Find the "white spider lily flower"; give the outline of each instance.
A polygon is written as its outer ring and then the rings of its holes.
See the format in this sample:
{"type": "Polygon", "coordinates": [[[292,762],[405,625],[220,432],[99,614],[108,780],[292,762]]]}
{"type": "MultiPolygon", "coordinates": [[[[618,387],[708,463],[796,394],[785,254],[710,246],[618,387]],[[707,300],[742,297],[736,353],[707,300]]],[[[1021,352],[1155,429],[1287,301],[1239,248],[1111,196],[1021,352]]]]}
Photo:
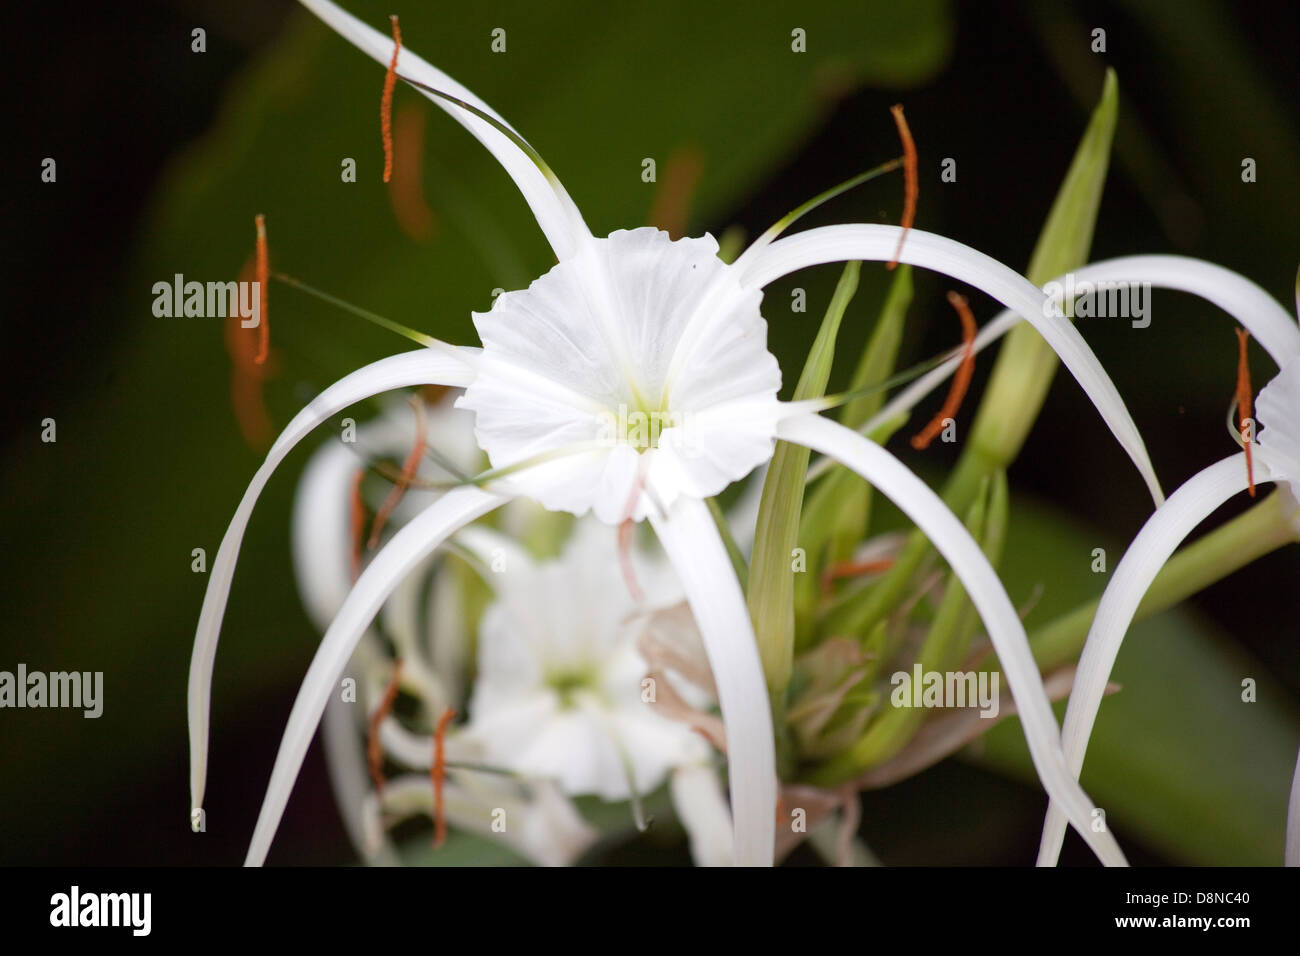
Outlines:
{"type": "MultiPolygon", "coordinates": [[[[1072,772],[1078,777],[1104,691],[1124,639],[1141,602],[1156,576],[1191,532],[1227,500],[1248,487],[1247,459],[1243,451],[1209,466],[1188,480],[1150,517],[1129,546],[1103,592],[1080,659],[1063,726],[1063,742],[1072,772]]],[[[1220,267],[1183,271],[1182,261],[1167,257],[1139,257],[1134,268],[1125,268],[1125,278],[1138,281],[1148,278],[1139,269],[1154,264],[1153,276],[1193,280],[1200,274],[1199,286],[1182,285],[1224,308],[1250,330],[1280,366],[1280,372],[1261,389],[1255,402],[1255,417],[1259,427],[1252,445],[1254,484],[1273,482],[1282,490],[1284,514],[1300,536],[1300,377],[1300,327],[1277,302],[1245,278],[1220,267]]],[[[1057,861],[1065,833],[1065,820],[1060,808],[1049,804],[1039,851],[1039,865],[1052,865],[1057,861]]],[[[1286,863],[1300,866],[1300,765],[1290,798],[1286,863]]],[[[1296,309],[1300,313],[1300,287],[1296,309]]]]}
{"type": "MultiPolygon", "coordinates": [[[[486,762],[534,778],[554,780],[566,795],[596,795],[607,801],[635,800],[659,787],[671,774],[674,806],[689,835],[696,862],[701,865],[728,863],[732,858],[730,814],[710,762],[713,753],[707,742],[687,725],[657,712],[658,689],[638,648],[638,638],[656,609],[678,604],[682,590],[670,568],[633,550],[627,557],[639,589],[654,600],[645,605],[629,592],[614,530],[596,520],[581,520],[558,558],[540,563],[503,536],[477,527],[460,532],[457,541],[493,568],[487,578],[497,596],[485,611],[478,632],[479,665],[463,734],[477,743],[486,762]],[[725,820],[721,833],[708,832],[725,820]]],[[[689,685],[674,684],[672,697],[698,696],[689,685]]]]}
{"type": "MultiPolygon", "coordinates": [[[[682,582],[706,647],[725,726],[737,864],[772,864],[777,783],[770,702],[745,599],[704,500],[771,458],[777,438],[804,444],[847,465],[891,499],[932,541],[966,587],[983,619],[1019,707],[1031,755],[1048,794],[1069,809],[1071,822],[1106,863],[1124,862],[1112,835],[1091,831],[1091,802],[1068,771],[1056,724],[1018,616],[982,550],[934,493],[884,449],[815,413],[822,404],[779,402],[780,369],[766,347],[766,325],[759,311],[763,285],[806,266],[847,259],[892,260],[903,233],[896,227],[861,225],[823,227],[773,242],[769,232],[730,268],[717,259],[712,237],[672,241],[654,229],[619,231],[602,240],[590,235],[567,194],[523,139],[464,88],[403,47],[396,71],[450,113],[494,153],[519,186],[560,261],[526,290],[500,295],[489,313],[474,316],[482,351],[441,344],[376,362],[333,384],[291,421],[254,477],[217,552],[197,630],[189,687],[192,806],[201,807],[205,785],[211,675],[219,630],[242,535],[259,492],[288,451],[317,424],[348,405],[384,390],[431,383],[467,388],[462,404],[476,413],[476,437],[495,469],[484,481],[452,489],[404,526],[370,562],[326,632],[290,715],[246,862],[263,862],[327,698],[358,641],[397,584],[458,530],[517,496],[608,521],[648,519],[682,582]]],[[[1139,434],[1109,378],[1079,335],[1041,291],[1003,264],[949,239],[912,230],[898,259],[946,273],[985,291],[1032,322],[1085,389],[1159,501],[1161,495],[1139,434]]],[[[394,54],[393,42],[326,0],[303,0],[329,25],[385,66],[394,54]]]]}

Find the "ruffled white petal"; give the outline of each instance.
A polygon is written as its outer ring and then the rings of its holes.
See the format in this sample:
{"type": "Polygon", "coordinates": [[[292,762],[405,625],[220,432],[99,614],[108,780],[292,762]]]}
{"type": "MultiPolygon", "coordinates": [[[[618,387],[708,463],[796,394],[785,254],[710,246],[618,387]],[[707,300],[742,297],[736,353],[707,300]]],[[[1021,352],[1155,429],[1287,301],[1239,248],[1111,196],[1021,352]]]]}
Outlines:
{"type": "Polygon", "coordinates": [[[1031,757],[1048,795],[1066,807],[1070,820],[1104,864],[1125,864],[1123,855],[1110,832],[1094,832],[1091,825],[1094,806],[1068,769],[1054,717],[1021,621],[988,559],[961,522],[932,490],[886,450],[839,424],[815,415],[784,420],[779,427],[779,438],[810,447],[852,469],[890,499],[913,521],[945,558],[962,583],[985,624],[1019,711],[1031,757]]]}
{"type": "MultiPolygon", "coordinates": [[[[444,99],[425,92],[426,97],[454,118],[489,150],[509,175],[531,209],[557,257],[562,260],[572,255],[590,239],[590,233],[578,209],[562,185],[544,172],[516,143],[485,120],[444,99]]],[[[392,61],[393,39],[373,29],[328,0],[300,0],[303,4],[345,39],[385,67],[392,61]]],[[[397,69],[398,73],[471,104],[512,130],[512,126],[469,90],[404,46],[399,54],[397,69]]]]}
{"type": "Polygon", "coordinates": [[[547,508],[582,514],[592,509],[607,524],[645,516],[653,506],[669,508],[678,495],[711,496],[770,458],[781,370],[766,347],[766,325],[760,313],[761,291],[741,289],[733,270],[719,260],[713,237],[672,241],[665,232],[643,227],[596,240],[523,290],[500,295],[491,311],[473,316],[484,346],[477,379],[458,404],[475,412],[478,442],[498,468],[585,443],[597,449],[531,469],[519,487],[547,508]],[[712,297],[718,334],[682,340],[700,301],[712,297]]]}
{"type": "Polygon", "coordinates": [[[682,497],[668,514],[649,518],[684,587],[702,636],[718,690],[719,701],[726,730],[736,865],[769,866],[773,864],[777,784],[772,721],[765,680],[747,607],[724,547],[706,506],[699,500],[682,497]]]}
{"type": "Polygon", "coordinates": [[[359,578],[324,637],[303,682],[288,720],[246,860],[246,866],[263,864],[303,760],[328,699],[336,691],[339,675],[373,618],[396,585],[455,531],[505,502],[504,497],[467,486],[450,491],[407,525],[379,552],[359,578]]]}
{"type": "Polygon", "coordinates": [[[213,563],[197,628],[189,675],[188,710],[191,751],[191,791],[193,808],[201,807],[205,788],[212,673],[219,635],[240,546],[255,503],[271,475],[297,443],[322,422],[348,406],[387,390],[427,384],[466,386],[473,378],[468,352],[463,362],[452,350],[421,349],[383,359],[357,370],[327,388],[292,419],[270,450],[249,485],[224,536],[213,563]]]}
{"type": "MultiPolygon", "coordinates": [[[[1112,381],[1075,327],[1050,302],[1047,296],[1021,275],[988,256],[945,237],[911,229],[901,251],[900,261],[938,271],[984,291],[1032,323],[1086,392],[1139,471],[1157,505],[1164,499],[1141,437],[1112,381]]],[[[814,228],[779,240],[758,253],[742,270],[742,284],[757,289],[787,274],[812,265],[847,260],[888,260],[894,257],[900,233],[899,227],[855,224],[814,228]]]]}
{"type": "Polygon", "coordinates": [[[716,771],[706,763],[678,768],[670,778],[671,795],[678,818],[687,832],[692,858],[696,866],[704,867],[733,866],[734,858],[731,814],[716,771]]]}
{"type": "MultiPolygon", "coordinates": [[[[1081,769],[1086,748],[1114,662],[1137,609],[1150,584],[1188,534],[1225,501],[1248,486],[1244,454],[1237,454],[1206,468],[1177,489],[1167,502],[1153,513],[1128,548],[1103,593],[1078,665],[1064,721],[1062,739],[1070,773],[1077,779],[1081,769]]],[[[1049,806],[1038,858],[1039,865],[1053,865],[1057,860],[1064,835],[1064,820],[1055,802],[1049,806]]],[[[1267,469],[1256,461],[1255,482],[1269,481],[1267,469]]]]}

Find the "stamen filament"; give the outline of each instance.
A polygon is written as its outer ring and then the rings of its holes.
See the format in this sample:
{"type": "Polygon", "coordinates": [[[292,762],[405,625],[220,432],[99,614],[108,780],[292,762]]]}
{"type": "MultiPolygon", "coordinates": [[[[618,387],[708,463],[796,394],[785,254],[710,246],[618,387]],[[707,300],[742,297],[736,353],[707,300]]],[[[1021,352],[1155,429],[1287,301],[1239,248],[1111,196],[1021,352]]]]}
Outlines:
{"type": "Polygon", "coordinates": [[[441,348],[446,346],[442,341],[345,301],[313,287],[296,278],[276,271],[272,276],[277,280],[285,283],[303,292],[344,310],[388,330],[403,336],[421,345],[441,348]]]}
{"type": "Polygon", "coordinates": [[[907,234],[913,224],[919,191],[918,182],[918,162],[914,141],[905,118],[902,105],[897,104],[890,108],[904,149],[905,202],[900,224],[903,230],[893,259],[885,265],[888,270],[893,270],[897,266],[907,234]]]}
{"type": "Polygon", "coordinates": [[[413,397],[410,402],[416,417],[416,434],[415,441],[394,484],[394,487],[377,512],[373,524],[367,547],[371,550],[377,548],[384,528],[392,512],[400,502],[415,476],[424,454],[427,443],[427,425],[421,400],[413,397]]]}
{"type": "Polygon", "coordinates": [[[392,675],[379,705],[370,718],[367,745],[369,772],[377,793],[382,795],[385,784],[383,772],[383,753],[379,733],[381,724],[391,712],[398,694],[402,662],[400,658],[395,661],[392,675]]]}
{"type": "Polygon", "coordinates": [[[911,443],[916,450],[924,450],[943,429],[945,421],[954,417],[969,386],[973,373],[975,352],[974,341],[976,334],[976,324],[966,298],[950,290],[946,298],[959,315],[963,330],[963,353],[962,362],[954,374],[948,395],[941,409],[923,430],[912,438],[911,443]]]}
{"type": "Polygon", "coordinates": [[[1252,445],[1254,440],[1253,431],[1253,421],[1248,433],[1247,421],[1252,418],[1252,392],[1248,362],[1247,345],[1250,333],[1242,328],[1236,328],[1239,345],[1239,353],[1236,390],[1239,430],[1242,436],[1243,448],[1246,458],[1249,494],[1252,498],[1256,496],[1256,489],[1253,477],[1252,445]]]}
{"type": "Polygon", "coordinates": [[[434,814],[435,832],[432,845],[434,849],[440,848],[446,841],[446,823],[443,793],[447,765],[445,757],[445,738],[448,727],[456,712],[451,708],[446,708],[440,717],[435,730],[434,739],[434,756],[430,772],[434,795],[434,814]]]}
{"type": "Polygon", "coordinates": [[[401,47],[401,34],[397,15],[390,15],[394,41],[393,55],[385,76],[381,101],[381,134],[385,158],[383,182],[388,183],[391,178],[393,166],[392,104],[396,81],[396,70],[401,47]]]}

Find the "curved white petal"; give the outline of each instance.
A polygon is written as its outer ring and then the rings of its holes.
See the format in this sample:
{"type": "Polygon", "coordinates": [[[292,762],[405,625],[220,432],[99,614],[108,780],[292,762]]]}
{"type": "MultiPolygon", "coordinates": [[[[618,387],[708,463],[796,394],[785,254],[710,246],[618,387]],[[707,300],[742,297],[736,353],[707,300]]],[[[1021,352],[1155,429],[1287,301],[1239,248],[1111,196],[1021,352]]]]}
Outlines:
{"type": "MultiPolygon", "coordinates": [[[[1204,260],[1177,256],[1130,256],[1090,263],[1073,272],[1074,281],[1149,283],[1153,286],[1198,295],[1230,314],[1258,340],[1280,368],[1300,353],[1300,326],[1275,299],[1257,285],[1239,274],[1204,260]]],[[[897,415],[908,411],[955,372],[962,360],[959,353],[910,384],[857,430],[867,435],[897,415]]],[[[1014,311],[1007,310],[1000,313],[980,330],[972,346],[977,353],[1014,327],[1021,319],[1014,311]]],[[[825,468],[819,464],[808,474],[811,480],[825,468]]],[[[1062,283],[1066,277],[1058,276],[1052,282],[1062,283]]]]}
{"type": "Polygon", "coordinates": [[[673,804],[679,819],[688,835],[692,859],[697,867],[720,867],[734,865],[731,814],[716,771],[706,763],[676,768],[670,779],[670,788],[673,804]]]}
{"type": "Polygon", "coordinates": [[[504,503],[506,498],[469,485],[451,490],[403,528],[382,549],[363,572],[321,642],[291,710],[246,859],[246,865],[262,865],[302,763],[330,695],[335,691],[339,675],[377,612],[399,582],[458,529],[504,503]]]}
{"type": "MultiPolygon", "coordinates": [[[[1070,773],[1078,778],[1086,748],[1110,674],[1134,614],[1155,577],[1187,535],[1226,500],[1247,487],[1247,472],[1244,454],[1236,454],[1205,469],[1177,489],[1166,502],[1152,514],[1128,548],[1103,593],[1078,665],[1064,722],[1062,738],[1070,773]]],[[[1055,802],[1049,806],[1037,860],[1041,866],[1055,864],[1064,835],[1064,823],[1055,802]]],[[[1269,481],[1267,468],[1256,461],[1255,482],[1269,481]]]]}
{"type": "Polygon", "coordinates": [[[293,418],[275,442],[250,483],[232,519],[214,559],[196,631],[188,684],[188,715],[191,751],[191,784],[192,808],[201,807],[205,788],[208,741],[211,680],[220,629],[242,539],[258,497],[275,469],[295,446],[319,424],[346,407],[382,392],[399,388],[429,384],[465,386],[474,378],[470,365],[450,350],[421,349],[382,359],[352,373],[327,388],[293,418]]]}
{"type": "Polygon", "coordinates": [[[767,687],[747,606],[729,559],[706,505],[698,499],[681,498],[666,515],[652,515],[649,519],[683,585],[703,639],[716,684],[727,740],[729,778],[735,838],[735,863],[742,866],[768,866],[773,865],[777,784],[773,729],[767,687]]]}
{"type": "MultiPolygon", "coordinates": [[[[507,172],[534,213],[539,225],[558,258],[563,261],[583,246],[590,237],[590,233],[578,209],[562,185],[547,174],[511,139],[482,118],[442,98],[426,93],[426,97],[454,118],[489,150],[507,172]]],[[[345,39],[385,67],[392,61],[393,39],[377,31],[328,0],[300,0],[303,4],[345,39]]],[[[512,126],[472,92],[404,46],[400,51],[397,67],[398,73],[471,104],[512,130],[512,126]]]]}
{"type": "Polygon", "coordinates": [[[932,542],[961,581],[984,622],[1019,711],[1031,758],[1048,794],[1067,808],[1070,821],[1106,865],[1125,864],[1123,855],[1110,832],[1094,833],[1091,825],[1094,806],[1070,772],[1061,746],[1057,725],[1019,617],[989,561],[964,526],[933,491],[887,451],[842,425],[815,415],[782,421],[778,436],[834,458],[857,473],[894,502],[932,542]]]}
{"type": "Polygon", "coordinates": [[[1203,260],[1171,255],[1143,255],[1116,258],[1089,264],[1073,272],[1075,280],[1149,283],[1155,287],[1187,292],[1204,298],[1232,316],[1247,329],[1280,367],[1300,353],[1300,325],[1270,294],[1250,280],[1231,270],[1203,260]]]}
{"type": "Polygon", "coordinates": [[[368,769],[362,743],[362,731],[355,718],[358,709],[355,704],[343,702],[339,695],[331,695],[323,717],[322,738],[328,773],[345,829],[360,859],[381,866],[394,865],[397,861],[390,844],[379,827],[379,839],[367,831],[368,769]]]}
{"type": "MultiPolygon", "coordinates": [[[[1032,323],[1094,403],[1105,422],[1139,470],[1157,506],[1163,498],[1143,441],[1111,379],[1077,330],[1053,305],[1044,293],[1018,273],[981,252],[941,236],[912,229],[901,251],[900,261],[938,271],[984,291],[1032,323]]],[[[854,224],[814,228],[779,240],[756,254],[742,269],[742,284],[759,288],[791,272],[813,265],[846,260],[889,260],[894,257],[901,229],[890,226],[854,224]]]]}

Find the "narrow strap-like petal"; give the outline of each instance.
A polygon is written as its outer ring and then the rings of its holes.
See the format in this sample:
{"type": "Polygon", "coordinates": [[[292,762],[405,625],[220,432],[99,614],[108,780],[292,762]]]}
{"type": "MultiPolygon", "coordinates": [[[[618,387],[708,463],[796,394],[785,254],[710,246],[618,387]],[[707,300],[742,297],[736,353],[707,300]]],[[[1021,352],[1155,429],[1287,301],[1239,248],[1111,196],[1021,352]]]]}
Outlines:
{"type": "Polygon", "coordinates": [[[331,693],[336,693],[339,677],[361,638],[391,591],[422,561],[460,528],[504,503],[508,499],[468,485],[451,490],[398,531],[367,566],[324,636],[306,675],[289,716],[246,859],[246,866],[263,864],[301,766],[331,693]]]}
{"type": "Polygon", "coordinates": [[[734,861],[731,814],[716,771],[707,764],[682,766],[674,770],[670,779],[670,789],[677,816],[688,836],[692,859],[696,866],[705,867],[731,866],[734,861]]]}
{"type": "Polygon", "coordinates": [[[1154,287],[1186,292],[1202,297],[1232,316],[1250,332],[1280,368],[1290,359],[1300,354],[1300,325],[1269,293],[1252,281],[1224,267],[1199,259],[1168,255],[1144,255],[1124,257],[1092,263],[1072,272],[1075,281],[1149,283],[1154,287]]]}
{"type": "MultiPolygon", "coordinates": [[[[1090,263],[1071,273],[1075,282],[1149,283],[1155,287],[1190,293],[1204,298],[1229,314],[1252,334],[1280,368],[1291,358],[1300,354],[1300,326],[1281,305],[1259,286],[1239,274],[1204,260],[1177,256],[1130,256],[1090,263]]],[[[918,402],[950,377],[961,364],[962,356],[957,355],[928,372],[899,393],[858,430],[866,435],[898,415],[911,410],[918,402]]],[[[1012,329],[1021,319],[1015,312],[1006,310],[982,327],[972,347],[977,353],[1012,329]]],[[[1061,276],[1051,281],[1061,283],[1066,277],[1061,276]]],[[[810,479],[820,472],[810,470],[810,479]]]]}
{"type": "MultiPolygon", "coordinates": [[[[940,272],[980,289],[1030,322],[1055,352],[1100,412],[1102,418],[1135,464],[1157,506],[1164,499],[1143,442],[1115,386],[1083,338],[1043,292],[1018,273],[981,252],[944,237],[912,229],[902,249],[899,261],[940,272]]],[[[748,287],[761,287],[789,273],[809,266],[845,260],[889,260],[894,257],[900,232],[897,227],[860,224],[819,227],[775,241],[745,265],[741,282],[748,287]]]]}
{"type": "Polygon", "coordinates": [[[766,683],[748,610],[734,571],[708,508],[701,499],[681,497],[666,516],[652,515],[650,521],[680,579],[701,634],[717,688],[727,741],[729,778],[735,838],[735,863],[741,866],[770,866],[773,862],[776,819],[776,773],[773,729],[766,683]]]}
{"type": "MultiPolygon", "coordinates": [[[[514,182],[533,213],[558,259],[565,260],[590,239],[590,232],[574,202],[560,183],[541,169],[523,149],[490,123],[446,99],[425,92],[425,96],[450,115],[491,152],[514,182]]],[[[385,67],[392,60],[394,40],[373,29],[329,0],[300,0],[303,4],[345,39],[385,67]]],[[[404,46],[400,51],[397,66],[398,73],[471,104],[513,130],[512,126],[469,90],[404,46]]]]}
{"type": "Polygon", "coordinates": [[[1019,711],[1031,758],[1048,795],[1067,809],[1069,819],[1105,865],[1124,865],[1124,857],[1110,832],[1093,830],[1093,805],[1068,768],[1054,716],[1019,617],[993,567],[965,527],[930,488],[886,450],[842,425],[816,415],[781,421],[778,436],[830,456],[857,473],[895,503],[931,541],[961,581],[985,625],[1019,711]]]}
{"type": "Polygon", "coordinates": [[[219,635],[241,543],[253,509],[270,476],[298,442],[329,417],[355,403],[388,390],[428,384],[438,384],[463,387],[473,379],[470,367],[452,354],[432,349],[421,349],[386,358],[357,370],[327,388],[290,421],[253,477],[231,521],[214,560],[198,622],[189,675],[188,710],[191,752],[191,795],[193,808],[201,808],[205,786],[212,673],[219,635]]]}
{"type": "MultiPolygon", "coordinates": [[[[1134,615],[1153,580],[1185,538],[1225,501],[1248,486],[1244,454],[1235,454],[1208,467],[1180,486],[1144,525],[1125,552],[1102,595],[1079,662],[1064,721],[1062,739],[1071,775],[1079,777],[1088,741],[1116,659],[1134,615]]],[[[1064,822],[1054,802],[1048,810],[1038,856],[1039,865],[1053,865],[1057,861],[1064,836],[1064,822]]],[[[1255,482],[1268,481],[1267,467],[1256,461],[1255,482]]]]}

